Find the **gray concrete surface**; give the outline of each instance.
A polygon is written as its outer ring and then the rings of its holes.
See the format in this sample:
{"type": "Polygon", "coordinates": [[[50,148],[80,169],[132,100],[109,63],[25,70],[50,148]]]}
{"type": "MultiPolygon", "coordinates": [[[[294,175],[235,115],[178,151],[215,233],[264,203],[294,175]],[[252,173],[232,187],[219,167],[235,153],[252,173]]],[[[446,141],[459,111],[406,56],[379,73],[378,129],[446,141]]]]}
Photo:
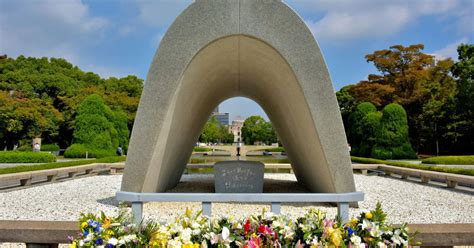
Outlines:
{"type": "Polygon", "coordinates": [[[311,32],[300,17],[284,3],[276,0],[258,1],[228,0],[216,1],[200,0],[193,3],[175,20],[162,40],[149,70],[134,126],[121,191],[142,192],[161,192],[173,187],[178,183],[199,134],[213,109],[221,102],[231,97],[242,96],[255,100],[266,111],[286,149],[298,181],[302,183],[313,192],[351,192],[355,190],[354,182],[344,130],[336,99],[327,68],[320,50],[311,32]]]}

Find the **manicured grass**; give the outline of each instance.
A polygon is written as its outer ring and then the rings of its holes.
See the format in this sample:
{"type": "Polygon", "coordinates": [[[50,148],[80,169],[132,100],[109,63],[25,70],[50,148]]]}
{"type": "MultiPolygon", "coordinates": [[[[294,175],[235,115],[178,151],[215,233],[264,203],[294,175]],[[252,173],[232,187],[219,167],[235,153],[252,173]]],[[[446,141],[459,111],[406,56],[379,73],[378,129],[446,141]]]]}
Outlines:
{"type": "Polygon", "coordinates": [[[401,167],[424,170],[441,172],[466,175],[474,176],[474,169],[451,168],[444,167],[438,166],[433,166],[413,164],[404,162],[382,160],[370,158],[357,157],[351,156],[351,159],[353,162],[369,164],[384,164],[401,167]]]}
{"type": "Polygon", "coordinates": [[[21,166],[6,168],[0,168],[0,174],[6,174],[24,172],[41,170],[67,167],[83,165],[95,163],[112,163],[125,161],[126,157],[124,156],[115,156],[113,157],[107,157],[98,159],[84,160],[65,162],[59,162],[43,164],[28,166],[21,166]]]}
{"type": "Polygon", "coordinates": [[[458,165],[474,165],[474,155],[469,155],[471,156],[442,156],[432,157],[422,160],[422,163],[427,164],[437,164],[458,165]]]}
{"type": "Polygon", "coordinates": [[[9,151],[0,151],[0,163],[45,163],[52,162],[56,161],[56,157],[52,154],[48,152],[43,152],[9,151]]]}

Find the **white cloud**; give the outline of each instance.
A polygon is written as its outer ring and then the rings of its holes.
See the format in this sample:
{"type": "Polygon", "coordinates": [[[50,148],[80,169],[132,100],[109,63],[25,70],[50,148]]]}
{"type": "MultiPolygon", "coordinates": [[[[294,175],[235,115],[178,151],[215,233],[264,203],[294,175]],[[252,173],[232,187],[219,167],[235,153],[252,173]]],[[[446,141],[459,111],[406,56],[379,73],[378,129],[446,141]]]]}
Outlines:
{"type": "Polygon", "coordinates": [[[464,43],[465,44],[469,42],[469,39],[466,37],[463,38],[455,42],[449,44],[442,48],[431,53],[434,56],[438,59],[443,60],[441,59],[451,58],[456,61],[458,57],[457,48],[461,43],[464,43]]]}
{"type": "Polygon", "coordinates": [[[159,27],[165,27],[171,24],[171,22],[193,1],[189,0],[137,0],[138,7],[139,11],[139,19],[143,22],[149,25],[159,27]]]}
{"type": "Polygon", "coordinates": [[[6,0],[0,2],[0,52],[5,53],[12,57],[20,55],[33,56],[62,57],[67,59],[74,63],[79,60],[80,53],[79,49],[80,45],[88,44],[92,44],[101,38],[104,30],[108,23],[105,18],[93,16],[91,15],[87,5],[83,4],[80,0],[49,0],[39,1],[17,0],[6,0]]]}
{"type": "MultiPolygon", "coordinates": [[[[465,7],[466,3],[461,0],[448,0],[444,1],[436,0],[419,0],[415,1],[407,0],[385,0],[387,1],[373,0],[345,1],[341,0],[287,0],[288,4],[306,16],[318,16],[318,19],[305,18],[306,23],[319,39],[335,41],[345,41],[349,39],[355,39],[367,37],[376,37],[392,35],[402,30],[422,16],[429,15],[440,15],[458,16],[457,12],[462,11],[465,7]]],[[[459,22],[461,22],[461,18],[457,17],[459,22]]]]}

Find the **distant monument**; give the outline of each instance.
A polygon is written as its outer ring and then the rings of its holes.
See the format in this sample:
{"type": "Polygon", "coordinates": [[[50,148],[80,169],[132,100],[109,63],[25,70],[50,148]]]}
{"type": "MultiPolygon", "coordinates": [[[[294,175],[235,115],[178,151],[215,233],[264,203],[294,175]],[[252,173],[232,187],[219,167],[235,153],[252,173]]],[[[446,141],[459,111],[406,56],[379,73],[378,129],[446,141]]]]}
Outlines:
{"type": "Polygon", "coordinates": [[[217,1],[196,0],[178,16],[163,38],[150,67],[139,106],[131,138],[121,190],[132,192],[162,192],[174,187],[178,183],[187,163],[195,143],[204,125],[215,106],[226,99],[238,96],[247,97],[257,102],[265,110],[286,150],[298,181],[314,192],[354,192],[355,188],[350,159],[339,109],[327,68],[320,50],[311,32],[300,17],[282,1],[221,0],[217,1]]]}

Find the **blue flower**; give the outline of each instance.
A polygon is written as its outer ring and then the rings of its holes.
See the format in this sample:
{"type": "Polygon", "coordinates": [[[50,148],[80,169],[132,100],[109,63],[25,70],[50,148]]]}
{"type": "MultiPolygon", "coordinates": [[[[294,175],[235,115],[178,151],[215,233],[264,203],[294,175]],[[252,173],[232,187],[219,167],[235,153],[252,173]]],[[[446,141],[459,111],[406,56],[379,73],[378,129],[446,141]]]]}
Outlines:
{"type": "Polygon", "coordinates": [[[106,243],[105,248],[112,248],[115,247],[111,244],[107,244],[106,243]]]}
{"type": "Polygon", "coordinates": [[[352,235],[353,233],[354,235],[354,230],[351,228],[349,227],[347,228],[348,232],[348,236],[351,237],[352,235]]]}
{"type": "Polygon", "coordinates": [[[102,245],[103,243],[103,239],[102,238],[98,238],[96,241],[97,246],[98,245],[102,245]]]}

